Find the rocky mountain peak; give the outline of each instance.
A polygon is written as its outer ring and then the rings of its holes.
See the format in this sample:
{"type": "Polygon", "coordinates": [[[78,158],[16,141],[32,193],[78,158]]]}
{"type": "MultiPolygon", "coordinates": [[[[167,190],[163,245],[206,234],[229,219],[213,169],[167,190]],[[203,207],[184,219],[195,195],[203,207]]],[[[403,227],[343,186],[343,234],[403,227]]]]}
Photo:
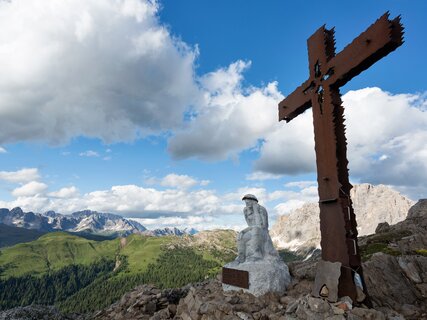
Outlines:
{"type": "Polygon", "coordinates": [[[46,212],[42,215],[44,215],[48,217],[55,218],[61,215],[59,214],[54,211],[51,210],[46,212]]]}
{"type": "MultiPolygon", "coordinates": [[[[90,217],[97,216],[103,216],[108,215],[104,213],[100,213],[96,211],[87,210],[83,210],[81,211],[74,212],[71,214],[73,217],[80,218],[90,217]]],[[[117,217],[121,217],[111,214],[107,214],[109,215],[117,217]]]]}
{"type": "Polygon", "coordinates": [[[415,205],[410,208],[407,218],[410,219],[424,219],[426,215],[427,211],[427,199],[420,199],[415,205]]]}
{"type": "Polygon", "coordinates": [[[11,210],[10,211],[11,214],[16,215],[22,215],[24,214],[23,210],[19,207],[16,207],[11,210]]]}
{"type": "MultiPolygon", "coordinates": [[[[390,224],[394,224],[405,219],[408,213],[409,208],[415,203],[398,192],[384,185],[375,186],[370,184],[360,184],[353,187],[350,194],[357,220],[359,236],[375,233],[375,229],[379,223],[386,222],[390,224]]],[[[301,207],[279,218],[273,226],[270,233],[274,242],[278,247],[293,250],[310,247],[320,247],[319,208],[318,203],[306,203],[301,207]]]]}

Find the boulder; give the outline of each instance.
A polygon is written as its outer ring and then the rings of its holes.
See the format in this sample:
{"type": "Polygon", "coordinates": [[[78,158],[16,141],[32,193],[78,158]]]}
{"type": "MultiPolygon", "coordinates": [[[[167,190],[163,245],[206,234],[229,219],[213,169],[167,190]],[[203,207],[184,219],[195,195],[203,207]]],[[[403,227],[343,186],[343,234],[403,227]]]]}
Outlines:
{"type": "Polygon", "coordinates": [[[388,222],[381,222],[383,223],[379,223],[375,230],[375,233],[384,233],[389,231],[390,230],[390,226],[388,222]]]}
{"type": "Polygon", "coordinates": [[[418,314],[427,313],[427,297],[422,293],[423,284],[427,283],[427,257],[419,256],[415,255],[411,256],[403,256],[397,257],[381,253],[375,253],[370,260],[364,263],[364,273],[369,295],[375,307],[382,307],[387,306],[401,313],[413,314],[415,309],[418,314]]]}
{"type": "Polygon", "coordinates": [[[407,218],[412,220],[415,219],[422,219],[426,217],[427,215],[427,199],[420,199],[417,203],[410,208],[408,214],[407,218]]]}

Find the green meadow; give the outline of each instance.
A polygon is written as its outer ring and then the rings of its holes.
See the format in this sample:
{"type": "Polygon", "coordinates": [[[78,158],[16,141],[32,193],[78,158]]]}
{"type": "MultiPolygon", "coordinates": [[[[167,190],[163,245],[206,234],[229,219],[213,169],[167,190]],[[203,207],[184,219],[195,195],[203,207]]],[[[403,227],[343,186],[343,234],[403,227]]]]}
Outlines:
{"type": "Polygon", "coordinates": [[[179,237],[175,236],[156,237],[134,234],[127,237],[100,241],[91,240],[63,232],[48,233],[34,241],[0,249],[0,310],[31,303],[57,305],[63,312],[90,312],[111,304],[132,288],[143,283],[153,283],[160,287],[179,287],[192,282],[197,282],[217,275],[223,264],[235,258],[235,233],[231,231],[209,231],[196,236],[179,237]]]}

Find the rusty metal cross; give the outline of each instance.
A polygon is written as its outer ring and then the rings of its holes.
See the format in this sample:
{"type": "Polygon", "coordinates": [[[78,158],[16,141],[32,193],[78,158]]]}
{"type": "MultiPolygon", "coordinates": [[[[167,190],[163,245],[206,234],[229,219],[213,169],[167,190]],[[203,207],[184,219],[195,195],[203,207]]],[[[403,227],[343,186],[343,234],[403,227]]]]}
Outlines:
{"type": "MultiPolygon", "coordinates": [[[[322,260],[341,263],[341,272],[337,288],[339,296],[350,296],[354,300],[356,296],[356,287],[354,281],[354,274],[355,270],[363,279],[360,256],[357,241],[357,224],[350,197],[350,191],[352,187],[349,181],[346,152],[346,142],[343,109],[339,88],[344,85],[354,77],[397,48],[403,43],[403,27],[400,22],[400,17],[390,20],[387,12],[339,53],[335,55],[334,29],[329,30],[322,26],[308,39],[308,49],[310,78],[292,93],[279,103],[279,120],[290,121],[310,107],[313,111],[319,200],[322,260]]],[[[365,293],[366,288],[363,284],[365,293]]]]}

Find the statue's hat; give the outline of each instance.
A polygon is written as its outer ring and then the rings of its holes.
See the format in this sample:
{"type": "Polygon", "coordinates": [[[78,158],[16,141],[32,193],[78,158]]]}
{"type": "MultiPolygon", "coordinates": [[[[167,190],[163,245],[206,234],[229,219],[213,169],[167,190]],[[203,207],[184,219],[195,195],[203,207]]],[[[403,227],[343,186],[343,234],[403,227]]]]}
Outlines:
{"type": "Polygon", "coordinates": [[[254,200],[257,202],[258,202],[258,199],[256,198],[257,197],[251,194],[247,194],[241,199],[243,200],[247,199],[254,200]]]}

